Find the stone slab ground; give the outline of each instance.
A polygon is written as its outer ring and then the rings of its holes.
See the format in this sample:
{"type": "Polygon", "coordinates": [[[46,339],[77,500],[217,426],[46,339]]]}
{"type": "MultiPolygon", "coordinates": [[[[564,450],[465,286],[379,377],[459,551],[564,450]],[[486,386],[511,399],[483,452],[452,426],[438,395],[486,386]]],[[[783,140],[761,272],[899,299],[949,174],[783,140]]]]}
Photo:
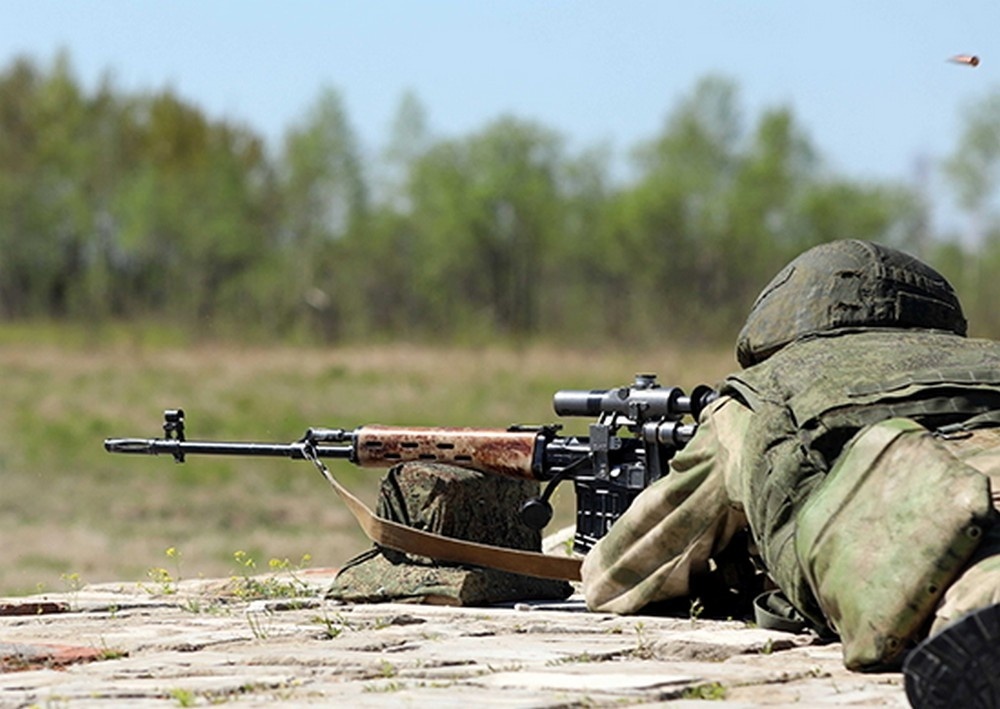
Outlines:
{"type": "Polygon", "coordinates": [[[742,707],[769,706],[907,706],[900,674],[853,674],[842,668],[839,644],[820,644],[813,637],[755,629],[741,622],[659,617],[621,617],[586,612],[578,598],[562,603],[522,603],[507,607],[461,608],[404,604],[339,605],[321,598],[334,572],[317,569],[286,578],[91,585],[67,593],[0,599],[0,707],[169,707],[226,704],[249,706],[426,707],[544,707],[697,706],[742,707]]]}

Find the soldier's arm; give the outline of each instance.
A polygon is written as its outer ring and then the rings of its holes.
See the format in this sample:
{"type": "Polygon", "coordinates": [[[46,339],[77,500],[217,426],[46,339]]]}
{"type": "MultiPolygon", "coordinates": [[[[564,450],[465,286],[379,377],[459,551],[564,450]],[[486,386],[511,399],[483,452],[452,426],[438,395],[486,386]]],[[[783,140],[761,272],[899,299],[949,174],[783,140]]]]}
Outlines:
{"type": "Polygon", "coordinates": [[[731,399],[720,399],[705,410],[696,436],[672,461],[670,474],[645,490],[585,558],[582,570],[584,596],[591,610],[628,614],[636,612],[651,603],[690,595],[692,577],[707,572],[710,556],[727,545],[735,533],[747,525],[742,509],[726,490],[737,473],[730,469],[739,464],[739,441],[748,419],[748,411],[731,399]]]}

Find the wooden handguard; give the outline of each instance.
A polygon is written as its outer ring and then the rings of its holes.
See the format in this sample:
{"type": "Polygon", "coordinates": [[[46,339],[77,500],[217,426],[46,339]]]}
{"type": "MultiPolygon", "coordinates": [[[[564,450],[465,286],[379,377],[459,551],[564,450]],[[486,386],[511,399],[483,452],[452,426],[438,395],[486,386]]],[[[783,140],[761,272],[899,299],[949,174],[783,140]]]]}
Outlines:
{"type": "Polygon", "coordinates": [[[397,427],[370,425],[355,430],[356,464],[363,467],[389,467],[401,462],[421,461],[446,464],[517,478],[538,479],[537,462],[540,456],[536,450],[542,439],[538,431],[510,431],[499,429],[397,427]]]}

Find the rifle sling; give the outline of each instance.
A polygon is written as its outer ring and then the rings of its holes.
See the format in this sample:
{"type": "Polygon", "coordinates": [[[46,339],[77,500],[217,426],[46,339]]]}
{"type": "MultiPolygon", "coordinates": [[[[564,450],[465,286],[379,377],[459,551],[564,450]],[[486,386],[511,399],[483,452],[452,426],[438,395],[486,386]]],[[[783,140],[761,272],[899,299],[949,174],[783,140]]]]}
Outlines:
{"type": "Polygon", "coordinates": [[[401,552],[419,555],[442,561],[486,567],[508,572],[549,579],[579,581],[581,560],[573,557],[562,557],[489,545],[451,538],[417,529],[379,517],[345,487],[337,481],[324,463],[307,448],[306,457],[311,460],[351,512],[368,538],[376,544],[401,552]]]}

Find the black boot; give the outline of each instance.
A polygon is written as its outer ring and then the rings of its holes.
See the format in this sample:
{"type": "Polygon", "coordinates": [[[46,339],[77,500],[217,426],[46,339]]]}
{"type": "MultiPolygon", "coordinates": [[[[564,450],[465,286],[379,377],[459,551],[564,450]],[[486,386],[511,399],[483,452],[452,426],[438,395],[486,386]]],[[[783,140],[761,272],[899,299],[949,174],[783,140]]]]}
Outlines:
{"type": "Polygon", "coordinates": [[[994,605],[974,611],[948,626],[939,633],[922,641],[906,658],[903,668],[907,698],[915,709],[929,709],[957,707],[964,709],[992,709],[1000,707],[1000,605],[994,605]]]}

